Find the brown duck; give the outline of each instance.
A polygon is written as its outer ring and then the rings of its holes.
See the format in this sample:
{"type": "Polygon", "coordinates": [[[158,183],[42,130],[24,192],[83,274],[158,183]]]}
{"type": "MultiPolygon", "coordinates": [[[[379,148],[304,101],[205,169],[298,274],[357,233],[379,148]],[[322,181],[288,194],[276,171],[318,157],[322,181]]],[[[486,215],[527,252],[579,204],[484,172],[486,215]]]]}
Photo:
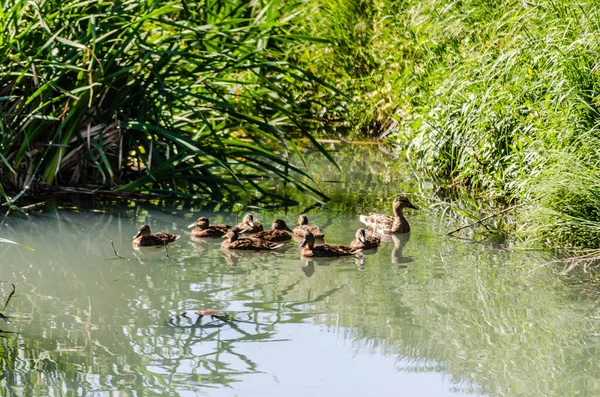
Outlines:
{"type": "Polygon", "coordinates": [[[348,255],[352,255],[360,251],[359,249],[355,249],[347,246],[324,244],[315,245],[315,237],[310,231],[306,231],[304,239],[300,245],[302,248],[300,252],[303,257],[334,257],[348,255]]]}
{"type": "Polygon", "coordinates": [[[278,219],[274,220],[271,226],[271,230],[266,230],[255,234],[250,237],[268,241],[277,242],[290,240],[293,237],[287,232],[293,232],[286,224],[283,220],[278,219]]]}
{"type": "Polygon", "coordinates": [[[194,227],[194,229],[190,232],[190,236],[195,238],[212,237],[221,237],[227,233],[231,226],[224,224],[210,225],[208,217],[200,217],[192,224],[187,227],[189,228],[194,227]]]}
{"type": "Polygon", "coordinates": [[[324,238],[324,234],[317,225],[309,225],[308,217],[304,214],[302,214],[298,217],[297,226],[293,231],[294,235],[301,237],[304,237],[309,230],[313,234],[314,238],[324,238]]]}
{"type": "Polygon", "coordinates": [[[255,221],[251,213],[245,215],[240,223],[235,226],[239,229],[239,233],[257,233],[263,231],[263,227],[261,223],[257,220],[255,221]]]}
{"type": "Polygon", "coordinates": [[[381,234],[410,233],[410,227],[408,222],[404,216],[402,209],[405,208],[419,209],[415,206],[414,206],[404,194],[400,194],[393,200],[393,209],[394,217],[382,214],[376,214],[372,213],[367,216],[363,215],[360,215],[360,221],[366,225],[368,229],[381,234]]]}
{"type": "Polygon", "coordinates": [[[132,244],[133,247],[159,246],[163,246],[168,244],[177,240],[181,236],[168,233],[162,232],[151,233],[150,225],[145,224],[140,227],[138,233],[134,237],[132,244]]]}
{"type": "Polygon", "coordinates": [[[374,236],[367,236],[365,228],[359,228],[355,235],[355,239],[351,242],[350,247],[356,249],[368,249],[377,248],[379,245],[381,240],[380,237],[374,236]]]}
{"type": "Polygon", "coordinates": [[[239,237],[240,230],[236,227],[234,227],[223,237],[227,239],[220,245],[224,249],[253,250],[271,250],[276,249],[283,246],[283,244],[277,244],[273,242],[262,240],[255,238],[249,238],[239,237]]]}

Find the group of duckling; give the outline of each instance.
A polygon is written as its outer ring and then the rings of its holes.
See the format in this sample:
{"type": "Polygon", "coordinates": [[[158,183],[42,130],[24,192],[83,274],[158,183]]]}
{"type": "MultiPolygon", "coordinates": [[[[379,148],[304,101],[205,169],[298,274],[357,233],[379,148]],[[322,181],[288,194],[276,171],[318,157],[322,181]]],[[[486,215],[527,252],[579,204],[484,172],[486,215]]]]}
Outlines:
{"type": "MultiPolygon", "coordinates": [[[[212,225],[207,217],[201,217],[188,227],[193,229],[190,233],[191,239],[216,238],[225,238],[221,245],[222,249],[247,250],[272,250],[282,247],[284,242],[292,239],[292,235],[302,239],[300,252],[303,257],[334,257],[348,255],[353,255],[361,251],[378,247],[381,240],[380,235],[410,233],[410,227],[403,213],[403,208],[410,208],[417,209],[404,194],[397,194],[393,202],[393,216],[378,214],[360,215],[360,221],[365,224],[370,233],[364,228],[360,228],[356,231],[355,238],[348,246],[328,244],[316,244],[316,239],[324,239],[324,234],[317,225],[309,224],[308,217],[304,214],[300,215],[297,222],[297,226],[293,230],[288,227],[285,221],[278,219],[274,220],[269,230],[264,230],[263,225],[250,214],[245,215],[241,222],[234,226],[223,224],[212,225]]],[[[181,236],[163,232],[152,233],[148,224],[142,225],[132,241],[133,248],[151,246],[164,246],[176,240],[181,236]]]]}

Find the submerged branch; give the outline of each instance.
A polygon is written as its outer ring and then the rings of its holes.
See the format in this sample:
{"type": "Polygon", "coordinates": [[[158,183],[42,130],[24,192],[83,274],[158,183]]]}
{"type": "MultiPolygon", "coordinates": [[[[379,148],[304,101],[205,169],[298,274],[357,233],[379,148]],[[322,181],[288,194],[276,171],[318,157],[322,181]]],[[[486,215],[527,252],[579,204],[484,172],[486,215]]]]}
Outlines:
{"type": "Polygon", "coordinates": [[[9,295],[6,301],[2,310],[4,311],[6,308],[11,299],[14,295],[16,291],[16,287],[14,283],[2,280],[0,280],[0,282],[4,283],[8,283],[11,284],[12,288],[12,292],[9,295]]]}
{"type": "Polygon", "coordinates": [[[523,205],[524,204],[519,204],[509,207],[485,217],[478,220],[472,223],[458,227],[446,234],[448,235],[452,235],[457,232],[466,228],[472,227],[478,225],[487,220],[497,216],[508,212],[523,205]]]}

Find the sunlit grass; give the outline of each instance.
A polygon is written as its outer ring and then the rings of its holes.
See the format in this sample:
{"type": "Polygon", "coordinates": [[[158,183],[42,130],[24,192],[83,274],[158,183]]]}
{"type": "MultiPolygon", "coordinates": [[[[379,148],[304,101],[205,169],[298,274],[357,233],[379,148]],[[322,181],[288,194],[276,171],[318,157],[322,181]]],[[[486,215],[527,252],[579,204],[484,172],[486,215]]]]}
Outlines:
{"type": "Polygon", "coordinates": [[[593,208],[600,208],[600,185],[596,184],[600,149],[598,137],[600,84],[597,53],[600,49],[600,5],[590,1],[491,2],[478,0],[456,2],[441,0],[395,2],[388,0],[365,2],[356,0],[331,2],[313,0],[315,12],[307,15],[307,32],[319,32],[333,41],[335,46],[319,46],[309,64],[332,76],[356,101],[350,104],[347,126],[357,133],[393,137],[417,167],[442,185],[466,186],[478,197],[500,207],[517,202],[527,204],[510,235],[518,239],[557,245],[597,246],[600,239],[599,217],[593,208]]]}

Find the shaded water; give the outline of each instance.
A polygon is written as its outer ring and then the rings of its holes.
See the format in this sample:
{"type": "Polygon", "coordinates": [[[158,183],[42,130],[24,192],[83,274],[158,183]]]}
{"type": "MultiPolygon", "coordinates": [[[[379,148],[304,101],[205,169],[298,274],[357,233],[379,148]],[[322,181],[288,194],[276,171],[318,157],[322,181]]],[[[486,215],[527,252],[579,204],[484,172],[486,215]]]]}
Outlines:
{"type": "MultiPolygon", "coordinates": [[[[17,292],[4,312],[11,324],[0,323],[1,334],[1,395],[85,395],[121,391],[123,395],[332,395],[420,395],[559,396],[600,394],[600,318],[595,296],[557,275],[548,253],[512,251],[499,246],[445,237],[449,225],[429,208],[408,214],[414,232],[385,243],[361,262],[354,259],[302,262],[293,240],[280,252],[223,255],[217,240],[194,244],[188,239],[186,226],[200,215],[209,215],[212,221],[234,223],[237,215],[215,206],[191,209],[173,205],[87,203],[76,208],[45,208],[28,216],[5,217],[0,227],[0,236],[34,247],[35,253],[18,246],[0,244],[1,279],[16,283],[17,292]],[[155,229],[184,235],[169,250],[149,248],[137,253],[130,248],[131,238],[144,221],[155,229]],[[224,309],[233,314],[232,322],[199,318],[193,312],[203,308],[224,309]],[[127,259],[116,258],[109,240],[113,240],[119,255],[127,259]]],[[[344,173],[315,158],[308,162],[334,201],[308,210],[310,220],[323,226],[329,243],[349,243],[358,225],[357,214],[367,210],[389,211],[389,196],[399,190],[427,193],[428,186],[415,180],[400,162],[390,163],[383,154],[368,148],[350,147],[335,153],[344,173]]],[[[267,224],[278,216],[292,222],[306,207],[252,212],[267,224]]],[[[6,299],[12,288],[3,283],[0,298],[6,299]]],[[[427,204],[415,195],[415,205],[427,204]]]]}

